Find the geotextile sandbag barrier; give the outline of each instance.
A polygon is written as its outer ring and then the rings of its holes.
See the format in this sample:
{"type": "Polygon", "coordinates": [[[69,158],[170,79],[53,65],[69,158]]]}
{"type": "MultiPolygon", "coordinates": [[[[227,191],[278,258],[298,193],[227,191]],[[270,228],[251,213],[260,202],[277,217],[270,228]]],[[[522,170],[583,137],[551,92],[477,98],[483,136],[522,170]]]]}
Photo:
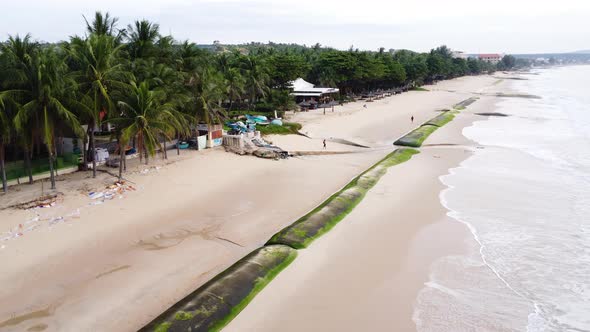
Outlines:
{"type": "Polygon", "coordinates": [[[420,127],[412,131],[394,142],[394,145],[412,147],[416,147],[414,148],[420,147],[426,138],[431,134],[440,127],[437,126],[424,124],[420,127]]]}
{"type": "Polygon", "coordinates": [[[328,231],[347,215],[364,197],[368,190],[374,186],[377,182],[386,172],[387,168],[404,162],[410,159],[412,155],[419,152],[413,149],[398,149],[393,152],[369,169],[354,179],[341,190],[333,195],[312,211],[295,222],[277,233],[267,242],[267,245],[278,244],[283,244],[298,249],[305,248],[316,239],[328,231]]]}
{"type": "Polygon", "coordinates": [[[195,291],[184,298],[139,331],[171,332],[202,331],[217,331],[221,329],[235,317],[255,296],[261,290],[282,270],[294,260],[297,254],[296,250],[288,246],[280,245],[271,245],[257,249],[239,261],[195,291]]]}
{"type": "Polygon", "coordinates": [[[477,101],[478,98],[476,97],[471,97],[454,105],[453,107],[456,109],[463,109],[467,107],[476,101],[477,101]]]}
{"type": "Polygon", "coordinates": [[[457,111],[447,111],[442,113],[434,118],[423,124],[426,125],[433,125],[431,126],[441,127],[454,119],[454,118],[457,113],[457,111]]]}

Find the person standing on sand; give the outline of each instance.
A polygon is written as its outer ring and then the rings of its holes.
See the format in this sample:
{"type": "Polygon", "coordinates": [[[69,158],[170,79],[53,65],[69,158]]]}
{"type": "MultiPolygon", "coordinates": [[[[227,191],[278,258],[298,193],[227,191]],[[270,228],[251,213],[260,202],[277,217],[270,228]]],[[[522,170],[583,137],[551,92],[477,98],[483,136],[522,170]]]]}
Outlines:
{"type": "Polygon", "coordinates": [[[324,138],[323,143],[323,149],[326,149],[326,141],[324,138]]]}
{"type": "Polygon", "coordinates": [[[412,124],[414,120],[414,116],[412,114],[411,119],[412,124]]]}

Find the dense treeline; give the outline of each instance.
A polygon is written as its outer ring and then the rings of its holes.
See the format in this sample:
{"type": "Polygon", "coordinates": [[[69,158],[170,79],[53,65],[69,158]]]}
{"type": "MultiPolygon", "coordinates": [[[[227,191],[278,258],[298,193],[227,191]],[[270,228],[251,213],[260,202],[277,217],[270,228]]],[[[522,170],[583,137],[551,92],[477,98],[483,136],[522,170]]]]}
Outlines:
{"type": "MultiPolygon", "coordinates": [[[[31,183],[33,173],[30,161],[44,157],[48,159],[52,189],[55,188],[54,170],[57,154],[57,137],[76,137],[84,142],[83,160],[94,163],[95,134],[105,122],[115,126],[111,137],[121,146],[133,145],[145,162],[159,150],[165,151],[161,144],[176,137],[187,137],[196,123],[219,123],[235,109],[260,111],[285,110],[295,106],[288,90],[289,81],[302,77],[321,86],[338,86],[346,94],[411,84],[415,85],[494,70],[491,65],[477,60],[453,58],[450,50],[445,45],[425,54],[408,51],[387,52],[382,49],[376,52],[354,50],[341,51],[316,45],[312,47],[277,44],[251,44],[226,48],[218,45],[217,49],[207,50],[187,41],[179,42],[160,33],[158,24],[144,20],[136,21],[126,27],[120,25],[117,18],[98,12],[92,20],[86,20],[86,33],[58,44],[39,44],[30,36],[12,36],[0,46],[0,168],[5,192],[7,181],[4,165],[7,145],[13,160],[23,160],[31,183]]],[[[120,149],[119,177],[124,169],[125,149],[120,149]]],[[[93,177],[97,171],[93,164],[93,177]]]]}

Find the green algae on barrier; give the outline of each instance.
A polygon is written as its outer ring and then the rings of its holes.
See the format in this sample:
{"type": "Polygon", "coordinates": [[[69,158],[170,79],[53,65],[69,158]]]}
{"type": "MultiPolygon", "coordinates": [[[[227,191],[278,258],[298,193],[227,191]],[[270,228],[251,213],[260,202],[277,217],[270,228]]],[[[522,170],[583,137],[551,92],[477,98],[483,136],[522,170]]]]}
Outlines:
{"type": "Polygon", "coordinates": [[[453,106],[454,110],[455,109],[461,110],[464,109],[479,99],[478,97],[471,97],[458,103],[453,106]]]}
{"type": "Polygon", "coordinates": [[[158,332],[199,331],[219,331],[233,319],[270,281],[296,258],[298,252],[290,247],[282,245],[273,245],[259,248],[237,262],[226,270],[180,301],[139,331],[145,332],[150,331],[158,332]]]}
{"type": "Polygon", "coordinates": [[[394,142],[394,145],[412,147],[416,148],[421,147],[422,144],[426,139],[430,135],[439,128],[438,126],[430,125],[425,124],[418,128],[412,131],[401,138],[394,142]]]}
{"type": "Polygon", "coordinates": [[[458,111],[446,111],[432,119],[423,124],[426,125],[430,125],[438,127],[441,127],[453,120],[458,111]]]}
{"type": "Polygon", "coordinates": [[[396,150],[369,169],[354,179],[344,188],[333,195],[312,211],[295,222],[277,233],[267,242],[268,245],[279,244],[286,245],[298,249],[305,248],[312,242],[331,229],[349,213],[364,197],[368,190],[374,186],[377,182],[386,172],[389,167],[402,163],[410,159],[414,154],[419,153],[417,150],[404,148],[396,150]]]}

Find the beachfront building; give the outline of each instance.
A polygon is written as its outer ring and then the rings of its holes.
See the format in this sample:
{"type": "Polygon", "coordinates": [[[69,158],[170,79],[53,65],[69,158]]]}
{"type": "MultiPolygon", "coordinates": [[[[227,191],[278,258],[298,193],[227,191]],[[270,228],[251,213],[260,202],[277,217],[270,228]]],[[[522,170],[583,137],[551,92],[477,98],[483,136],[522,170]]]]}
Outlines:
{"type": "Polygon", "coordinates": [[[503,56],[502,54],[479,54],[478,57],[480,60],[494,64],[496,64],[500,62],[503,56]]]}
{"type": "Polygon", "coordinates": [[[339,93],[339,88],[319,87],[315,87],[314,84],[308,82],[301,78],[299,78],[294,81],[292,81],[290,87],[293,91],[289,94],[295,97],[297,103],[307,101],[324,102],[333,99],[335,95],[339,93]]]}

